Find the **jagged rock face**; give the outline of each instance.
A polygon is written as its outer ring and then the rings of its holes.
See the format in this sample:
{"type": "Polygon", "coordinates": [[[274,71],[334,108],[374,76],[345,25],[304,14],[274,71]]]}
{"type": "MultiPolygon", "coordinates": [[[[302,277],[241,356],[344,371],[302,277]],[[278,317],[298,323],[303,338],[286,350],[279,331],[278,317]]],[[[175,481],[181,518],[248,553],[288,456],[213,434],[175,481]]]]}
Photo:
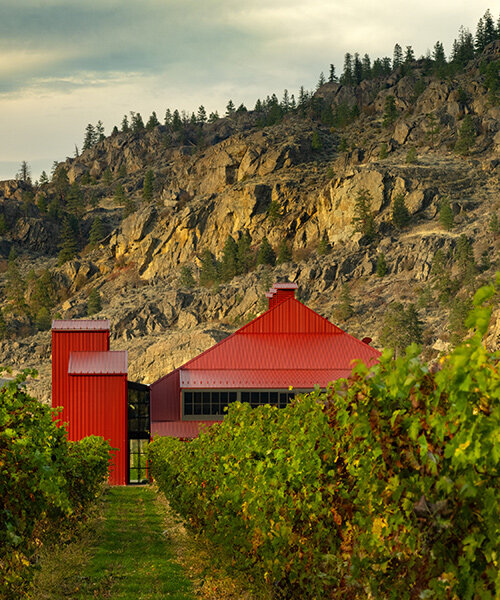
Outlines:
{"type": "MultiPolygon", "coordinates": [[[[66,318],[85,317],[89,289],[99,289],[104,306],[100,315],[111,319],[114,349],[129,349],[130,378],[150,382],[197,355],[265,308],[264,293],[274,280],[291,280],[299,284],[300,299],[324,316],[336,321],[341,287],[348,281],[355,300],[355,316],[339,324],[358,337],[371,336],[377,346],[384,316],[390,301],[413,302],[428,281],[435,252],[454,253],[459,236],[464,233],[472,241],[476,264],[485,252],[494,263],[500,239],[489,228],[490,217],[498,210],[500,163],[500,108],[491,106],[476,66],[452,82],[431,80],[421,72],[403,77],[399,72],[382,81],[369,81],[353,89],[334,83],[324,85],[315,95],[334,106],[359,104],[362,116],[347,129],[334,132],[311,121],[289,116],[278,125],[260,130],[255,128],[256,117],[251,113],[205,125],[203,147],[159,127],[141,134],[114,134],[79,157],[65,161],[70,183],[88,175],[99,179],[108,168],[116,179],[110,187],[101,182],[89,189],[101,196],[100,206],[87,212],[82,227],[87,232],[95,214],[108,222],[110,234],[96,247],[53,271],[57,286],[68,296],[55,308],[66,318]],[[262,266],[219,287],[184,289],[179,286],[179,267],[190,264],[197,278],[202,251],[208,248],[219,259],[228,235],[236,237],[245,230],[249,232],[255,252],[265,235],[276,250],[283,238],[294,250],[294,260],[271,269],[262,266]],[[368,245],[354,227],[355,198],[366,190],[379,233],[376,244],[368,245]],[[472,115],[477,133],[475,152],[470,158],[451,153],[462,117],[472,115]],[[140,208],[116,226],[118,208],[111,209],[113,187],[118,180],[140,208]],[[411,227],[399,232],[392,224],[392,207],[397,196],[403,196],[411,217],[411,227]],[[439,204],[444,196],[450,199],[457,227],[446,232],[437,221],[439,204]],[[155,201],[146,205],[140,197],[146,169],[155,172],[155,201]],[[399,116],[390,128],[381,124],[386,96],[394,96],[399,116]],[[384,253],[388,271],[386,277],[376,277],[377,254],[384,253]],[[317,256],[318,240],[326,236],[333,249],[327,256],[317,256]],[[323,149],[312,149],[312,130],[320,131],[323,149]],[[274,222],[266,212],[273,201],[279,206],[280,217],[274,222]],[[351,149],[340,154],[337,147],[341,137],[347,138],[351,149]],[[406,163],[408,148],[417,149],[417,163],[406,163]],[[417,80],[426,81],[425,91],[415,98],[417,80]],[[379,159],[382,143],[388,148],[388,158],[379,159]],[[428,113],[435,115],[435,132],[428,113]],[[124,166],[127,176],[117,179],[124,166]]],[[[1,182],[0,187],[0,213],[17,226],[0,240],[0,251],[5,258],[12,243],[43,258],[36,266],[56,266],[46,257],[57,250],[57,224],[43,217],[34,205],[24,214],[20,205],[23,189],[21,182],[1,182]]],[[[40,397],[49,398],[50,370],[50,334],[40,333],[30,339],[5,341],[0,349],[0,365],[15,356],[19,367],[38,366],[42,380],[33,388],[40,397]]],[[[427,346],[436,350],[449,348],[447,310],[436,304],[423,308],[427,346]]],[[[488,343],[498,345],[498,311],[488,343]]],[[[484,278],[492,276],[493,266],[484,270],[484,278]]],[[[495,59],[499,45],[488,50],[495,59]]]]}

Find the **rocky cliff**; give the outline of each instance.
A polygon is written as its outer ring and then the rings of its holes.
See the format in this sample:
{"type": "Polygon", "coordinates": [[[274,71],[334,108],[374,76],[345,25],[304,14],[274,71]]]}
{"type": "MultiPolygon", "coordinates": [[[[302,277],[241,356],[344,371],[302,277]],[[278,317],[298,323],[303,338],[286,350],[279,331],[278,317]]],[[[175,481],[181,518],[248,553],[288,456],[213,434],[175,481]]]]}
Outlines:
{"type": "MultiPolygon", "coordinates": [[[[21,182],[0,182],[0,207],[6,226],[0,240],[0,252],[6,260],[12,246],[21,254],[23,272],[49,266],[58,291],[57,303],[51,311],[67,318],[86,316],[89,290],[98,289],[104,305],[99,315],[111,318],[115,349],[129,349],[130,377],[148,383],[207,348],[266,307],[262,296],[273,280],[297,281],[301,300],[355,335],[372,337],[378,347],[388,306],[395,301],[407,304],[418,301],[426,356],[433,357],[450,343],[449,313],[454,302],[465,301],[475,286],[491,278],[498,267],[499,233],[493,224],[500,205],[500,106],[492,100],[479,65],[500,59],[500,45],[493,44],[459,76],[445,81],[426,75],[424,65],[416,62],[410,74],[396,72],[386,79],[364,82],[356,88],[329,82],[318,90],[303,115],[294,110],[273,126],[259,127],[258,115],[252,111],[206,124],[195,131],[174,132],[164,125],[134,133],[116,133],[60,166],[89,200],[79,218],[84,236],[96,215],[102,219],[108,233],[96,247],[88,246],[73,260],[57,267],[59,222],[40,209],[40,196],[49,204],[59,193],[54,183],[34,189],[21,182]],[[246,231],[254,253],[265,236],[275,249],[286,239],[293,258],[275,267],[261,265],[226,282],[203,288],[198,283],[203,252],[208,250],[220,259],[229,234],[237,240],[246,231]],[[316,116],[318,104],[324,112],[357,105],[359,115],[343,128],[326,125],[316,116]],[[356,199],[365,194],[377,229],[375,239],[366,239],[356,220],[356,199]],[[448,301],[441,299],[433,262],[438,249],[455,286],[448,301]],[[465,235],[472,253],[473,284],[459,285],[464,266],[459,256],[465,235]],[[138,209],[123,220],[113,198],[117,184],[138,209]],[[411,218],[407,227],[396,228],[393,219],[394,199],[403,197],[411,218]],[[466,118],[473,128],[471,148],[463,154],[454,151],[466,118]],[[449,201],[453,214],[453,228],[444,228],[438,217],[443,198],[449,201]],[[144,202],[142,191],[147,170],[154,175],[153,200],[144,202]],[[181,267],[190,266],[196,283],[188,288],[181,285],[181,267]],[[340,310],[346,283],[352,297],[350,314],[340,310]],[[393,97],[396,113],[389,124],[385,113],[388,97],[393,97]],[[377,261],[383,253],[387,272],[377,274],[377,261]]],[[[49,386],[50,336],[46,331],[33,334],[32,318],[18,315],[6,299],[3,312],[10,329],[0,351],[0,364],[9,362],[17,368],[36,365],[42,372],[37,392],[47,398],[49,386]]],[[[489,343],[498,344],[498,317],[489,343]]]]}

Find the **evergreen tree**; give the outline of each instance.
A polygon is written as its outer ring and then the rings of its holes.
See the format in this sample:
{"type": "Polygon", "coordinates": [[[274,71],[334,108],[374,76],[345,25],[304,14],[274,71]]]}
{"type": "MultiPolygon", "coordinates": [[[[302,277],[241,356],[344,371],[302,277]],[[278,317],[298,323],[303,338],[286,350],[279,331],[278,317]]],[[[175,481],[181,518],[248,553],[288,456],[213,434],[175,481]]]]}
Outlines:
{"type": "Polygon", "coordinates": [[[416,149],[413,147],[408,150],[408,151],[406,155],[406,159],[405,159],[407,164],[415,164],[417,161],[417,154],[416,149]]]}
{"type": "Polygon", "coordinates": [[[146,129],[149,131],[153,130],[154,128],[160,124],[155,111],[153,111],[146,125],[146,129]]]}
{"type": "Polygon", "coordinates": [[[144,178],[142,195],[144,200],[148,202],[152,200],[153,198],[154,173],[150,168],[146,173],[144,178]]]}
{"type": "Polygon", "coordinates": [[[278,247],[278,254],[276,260],[277,264],[281,264],[289,262],[292,260],[292,253],[290,248],[288,244],[283,238],[278,247]]]}
{"type": "Polygon", "coordinates": [[[362,60],[362,72],[361,76],[362,80],[366,80],[371,78],[372,73],[371,62],[369,55],[365,53],[362,60]]]}
{"type": "Polygon", "coordinates": [[[455,152],[464,155],[468,155],[475,144],[476,132],[475,128],[474,123],[470,115],[466,115],[463,120],[459,132],[457,141],[455,145],[455,152]]]}
{"type": "Polygon", "coordinates": [[[449,230],[453,229],[454,225],[454,216],[449,199],[446,197],[442,197],[439,208],[439,221],[445,230],[449,230]]]}
{"type": "Polygon", "coordinates": [[[443,44],[439,41],[437,41],[434,47],[433,51],[434,71],[439,77],[443,77],[445,75],[446,67],[446,58],[443,44]]]}
{"type": "Polygon", "coordinates": [[[91,227],[89,235],[89,243],[94,247],[98,242],[104,238],[105,234],[104,227],[101,220],[98,215],[93,221],[91,227]]]}
{"type": "Polygon", "coordinates": [[[118,134],[119,134],[119,130],[117,126],[115,125],[114,125],[112,130],[112,134],[110,135],[115,136],[118,134]]]}
{"type": "Polygon", "coordinates": [[[173,117],[172,116],[171,110],[168,108],[166,110],[164,121],[164,123],[166,127],[170,127],[172,124],[173,117]]]}
{"type": "Polygon", "coordinates": [[[131,111],[131,130],[133,133],[137,133],[141,132],[145,128],[143,120],[141,115],[142,114],[131,111]]]}
{"type": "Polygon", "coordinates": [[[392,221],[394,225],[397,229],[403,229],[409,225],[411,217],[409,212],[406,206],[403,194],[398,194],[394,200],[392,212],[392,221]]]}
{"type": "Polygon", "coordinates": [[[9,255],[6,276],[6,283],[5,292],[8,300],[12,303],[14,307],[26,313],[26,304],[24,296],[26,289],[26,284],[20,272],[19,267],[17,254],[14,249],[14,247],[12,247],[9,255]]]}
{"type": "Polygon", "coordinates": [[[240,114],[248,112],[248,111],[244,103],[241,103],[236,110],[236,114],[240,114]]]}
{"type": "Polygon", "coordinates": [[[317,85],[317,89],[318,89],[324,85],[325,85],[325,77],[323,72],[321,72],[319,78],[317,85]]]}
{"type": "Polygon", "coordinates": [[[35,322],[36,326],[39,331],[48,331],[51,327],[51,318],[50,313],[47,307],[42,306],[36,314],[35,322]]]}
{"type": "Polygon", "coordinates": [[[75,232],[68,217],[64,217],[60,238],[60,251],[58,257],[58,262],[59,266],[72,259],[76,256],[77,250],[77,237],[75,232]]]}
{"type": "Polygon", "coordinates": [[[112,173],[110,168],[108,166],[103,173],[102,178],[102,180],[105,185],[111,185],[112,181],[112,173]]]}
{"type": "Polygon", "coordinates": [[[104,140],[105,139],[104,126],[101,120],[99,120],[95,128],[96,136],[96,142],[99,142],[104,140]]]}
{"type": "Polygon", "coordinates": [[[355,84],[359,84],[361,82],[362,78],[363,70],[362,63],[359,57],[359,54],[356,52],[354,56],[353,75],[354,82],[355,84]]]}
{"type": "Polygon", "coordinates": [[[41,187],[45,187],[49,182],[49,179],[45,170],[43,170],[40,177],[40,181],[39,182],[41,187]]]}
{"type": "Polygon", "coordinates": [[[128,196],[126,196],[124,200],[123,211],[123,218],[127,217],[135,212],[137,208],[135,202],[128,196]]]}
{"type": "Polygon", "coordinates": [[[191,289],[195,286],[195,281],[192,272],[192,267],[184,265],[181,269],[179,278],[179,282],[181,286],[186,288],[191,289]]]}
{"type": "Polygon", "coordinates": [[[395,101],[395,97],[391,95],[388,95],[385,100],[384,107],[383,119],[383,123],[384,127],[389,127],[396,120],[397,116],[397,110],[395,101]]]}
{"type": "Polygon", "coordinates": [[[339,318],[345,321],[351,317],[355,314],[354,306],[354,302],[351,293],[349,285],[345,282],[342,286],[339,298],[340,302],[337,308],[336,312],[339,318]]]}
{"type": "Polygon", "coordinates": [[[2,308],[0,306],[0,341],[1,339],[5,339],[7,338],[8,330],[6,322],[4,316],[2,308]]]}
{"type": "Polygon", "coordinates": [[[393,56],[392,66],[394,70],[398,69],[403,63],[403,54],[402,49],[400,45],[396,43],[394,47],[393,56]]]}
{"type": "Polygon", "coordinates": [[[276,261],[276,257],[275,253],[266,237],[264,237],[257,253],[256,261],[257,265],[269,265],[274,266],[276,261]]]}
{"type": "Polygon", "coordinates": [[[499,220],[497,212],[494,212],[490,219],[489,224],[490,231],[496,235],[496,234],[500,233],[500,220],[499,220]]]}
{"type": "Polygon", "coordinates": [[[469,297],[464,298],[454,298],[451,304],[448,320],[450,332],[451,332],[451,341],[453,344],[457,344],[463,341],[468,332],[468,328],[465,323],[468,315],[473,307],[472,299],[469,297]]]}
{"type": "Polygon", "coordinates": [[[7,225],[5,216],[2,212],[0,215],[0,236],[4,236],[7,231],[7,225]]]}
{"type": "Polygon", "coordinates": [[[117,174],[119,178],[125,178],[127,174],[126,166],[125,163],[122,163],[119,168],[117,174]]]}
{"type": "Polygon", "coordinates": [[[226,107],[226,117],[232,117],[235,113],[235,106],[232,100],[230,99],[226,107]]]}
{"type": "Polygon", "coordinates": [[[387,263],[385,257],[383,253],[379,253],[377,257],[376,268],[376,273],[378,277],[382,277],[386,275],[388,270],[387,263]]]}
{"type": "Polygon", "coordinates": [[[353,69],[352,56],[350,53],[346,53],[344,57],[344,67],[343,72],[340,78],[340,82],[345,85],[352,85],[354,80],[353,73],[353,69]]]}
{"type": "Polygon", "coordinates": [[[95,127],[89,123],[85,130],[85,134],[82,148],[84,152],[85,151],[90,149],[96,144],[97,138],[95,127]]]}
{"type": "Polygon", "coordinates": [[[100,312],[102,309],[101,299],[99,291],[97,289],[93,288],[90,293],[87,300],[87,315],[90,316],[100,312]]]}
{"type": "Polygon", "coordinates": [[[115,189],[114,195],[113,197],[114,203],[118,206],[120,206],[124,204],[125,200],[125,195],[123,187],[121,184],[118,184],[115,189]]]}
{"type": "Polygon", "coordinates": [[[439,134],[440,128],[434,113],[430,113],[427,115],[428,123],[428,127],[426,135],[430,140],[432,148],[434,145],[435,135],[439,134]]]}
{"type": "Polygon", "coordinates": [[[322,150],[323,146],[321,139],[318,132],[314,131],[312,135],[311,144],[313,151],[318,151],[322,150]]]}
{"type": "Polygon", "coordinates": [[[229,235],[226,240],[223,251],[222,259],[220,265],[220,277],[222,281],[229,281],[237,274],[238,266],[237,268],[238,260],[238,247],[233,237],[229,235]]]}
{"type": "Polygon", "coordinates": [[[254,261],[254,257],[251,248],[251,237],[248,231],[246,229],[238,240],[237,259],[237,273],[242,274],[247,273],[253,266],[254,261]]]}
{"type": "Polygon", "coordinates": [[[83,195],[79,186],[75,180],[70,186],[69,191],[67,197],[67,208],[68,212],[78,218],[82,218],[84,211],[84,200],[83,195]]]}
{"type": "Polygon", "coordinates": [[[388,156],[388,151],[387,144],[384,142],[383,142],[380,147],[379,154],[379,159],[381,160],[385,160],[388,156]]]}
{"type": "Polygon", "coordinates": [[[127,133],[131,130],[130,129],[129,123],[127,115],[124,115],[121,125],[121,130],[123,133],[127,133]]]}
{"type": "Polygon", "coordinates": [[[475,281],[475,277],[477,274],[477,267],[475,263],[473,250],[471,242],[465,234],[463,234],[458,238],[455,250],[455,260],[460,270],[460,279],[462,283],[472,287],[475,281]]]}
{"type": "Polygon", "coordinates": [[[197,123],[201,125],[205,123],[207,120],[207,116],[206,111],[203,105],[202,105],[198,108],[197,117],[197,123]]]}
{"type": "Polygon", "coordinates": [[[211,285],[217,281],[218,277],[217,268],[217,264],[211,252],[207,249],[203,251],[201,259],[201,263],[199,281],[200,285],[207,287],[211,285]]]}
{"type": "Polygon", "coordinates": [[[371,197],[367,189],[360,191],[357,195],[355,202],[354,211],[353,223],[355,226],[355,230],[365,236],[367,240],[371,242],[375,239],[376,233],[375,223],[371,209],[371,197]]]}
{"type": "Polygon", "coordinates": [[[211,123],[213,123],[217,121],[220,118],[218,112],[216,111],[210,113],[208,121],[211,123]]]}
{"type": "Polygon", "coordinates": [[[335,72],[335,68],[334,64],[330,64],[328,82],[336,82],[337,80],[337,78],[335,72]]]}
{"type": "Polygon", "coordinates": [[[407,66],[411,63],[415,61],[415,57],[414,52],[412,48],[412,46],[406,46],[406,50],[404,60],[404,64],[407,66]]]}
{"type": "Polygon", "coordinates": [[[278,201],[272,200],[267,209],[266,213],[272,226],[274,226],[279,222],[282,215],[281,207],[278,201]]]}
{"type": "Polygon", "coordinates": [[[52,179],[53,179],[54,185],[55,190],[60,200],[65,201],[70,188],[69,180],[66,169],[62,166],[57,168],[52,179]]]}
{"type": "Polygon", "coordinates": [[[394,349],[396,356],[402,355],[406,347],[413,343],[421,344],[422,340],[422,323],[419,318],[418,312],[414,304],[410,304],[406,310],[401,303],[395,302],[388,307],[385,313],[381,338],[382,343],[386,346],[394,349]]]}
{"type": "Polygon", "coordinates": [[[290,110],[290,99],[289,94],[287,89],[284,90],[281,106],[282,110],[286,113],[290,110]]]}
{"type": "Polygon", "coordinates": [[[324,255],[328,254],[331,250],[331,246],[329,242],[328,236],[325,233],[319,242],[317,250],[318,255],[324,256],[324,255]]]}
{"type": "Polygon", "coordinates": [[[172,127],[173,131],[178,131],[182,130],[183,126],[182,120],[179,111],[176,109],[173,114],[172,119],[172,127]]]}

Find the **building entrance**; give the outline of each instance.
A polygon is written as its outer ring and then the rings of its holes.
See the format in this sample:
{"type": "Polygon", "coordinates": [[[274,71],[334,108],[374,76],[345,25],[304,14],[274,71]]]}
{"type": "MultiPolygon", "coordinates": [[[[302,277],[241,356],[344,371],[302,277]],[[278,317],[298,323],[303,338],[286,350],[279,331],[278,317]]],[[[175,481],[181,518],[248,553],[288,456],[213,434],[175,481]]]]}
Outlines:
{"type": "Polygon", "coordinates": [[[150,440],[150,399],[149,386],[133,382],[127,381],[128,393],[127,412],[128,416],[127,427],[128,444],[127,479],[128,484],[138,484],[147,483],[148,477],[146,459],[146,452],[147,446],[150,440]]]}

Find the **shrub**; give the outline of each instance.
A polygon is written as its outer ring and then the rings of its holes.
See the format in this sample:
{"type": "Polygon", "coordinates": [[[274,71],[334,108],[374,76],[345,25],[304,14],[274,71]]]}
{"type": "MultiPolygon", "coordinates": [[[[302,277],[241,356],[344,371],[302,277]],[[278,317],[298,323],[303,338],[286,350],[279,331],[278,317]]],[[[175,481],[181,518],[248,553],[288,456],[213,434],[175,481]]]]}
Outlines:
{"type": "Polygon", "coordinates": [[[427,598],[442,600],[450,598],[494,600],[498,581],[497,557],[500,550],[500,458],[497,448],[500,425],[498,353],[489,353],[480,341],[487,328],[495,293],[494,285],[480,289],[467,325],[476,327],[476,333],[441,361],[439,370],[432,371],[418,359],[418,347],[409,347],[405,355],[394,361],[390,350],[383,353],[379,364],[369,368],[359,362],[348,379],[336,381],[324,394],[318,390],[283,409],[265,405],[253,410],[245,404],[232,404],[224,421],[188,443],[163,437],[151,443],[149,458],[154,478],[173,506],[196,532],[205,532],[228,560],[255,578],[264,578],[277,597],[350,599],[427,598]]]}

